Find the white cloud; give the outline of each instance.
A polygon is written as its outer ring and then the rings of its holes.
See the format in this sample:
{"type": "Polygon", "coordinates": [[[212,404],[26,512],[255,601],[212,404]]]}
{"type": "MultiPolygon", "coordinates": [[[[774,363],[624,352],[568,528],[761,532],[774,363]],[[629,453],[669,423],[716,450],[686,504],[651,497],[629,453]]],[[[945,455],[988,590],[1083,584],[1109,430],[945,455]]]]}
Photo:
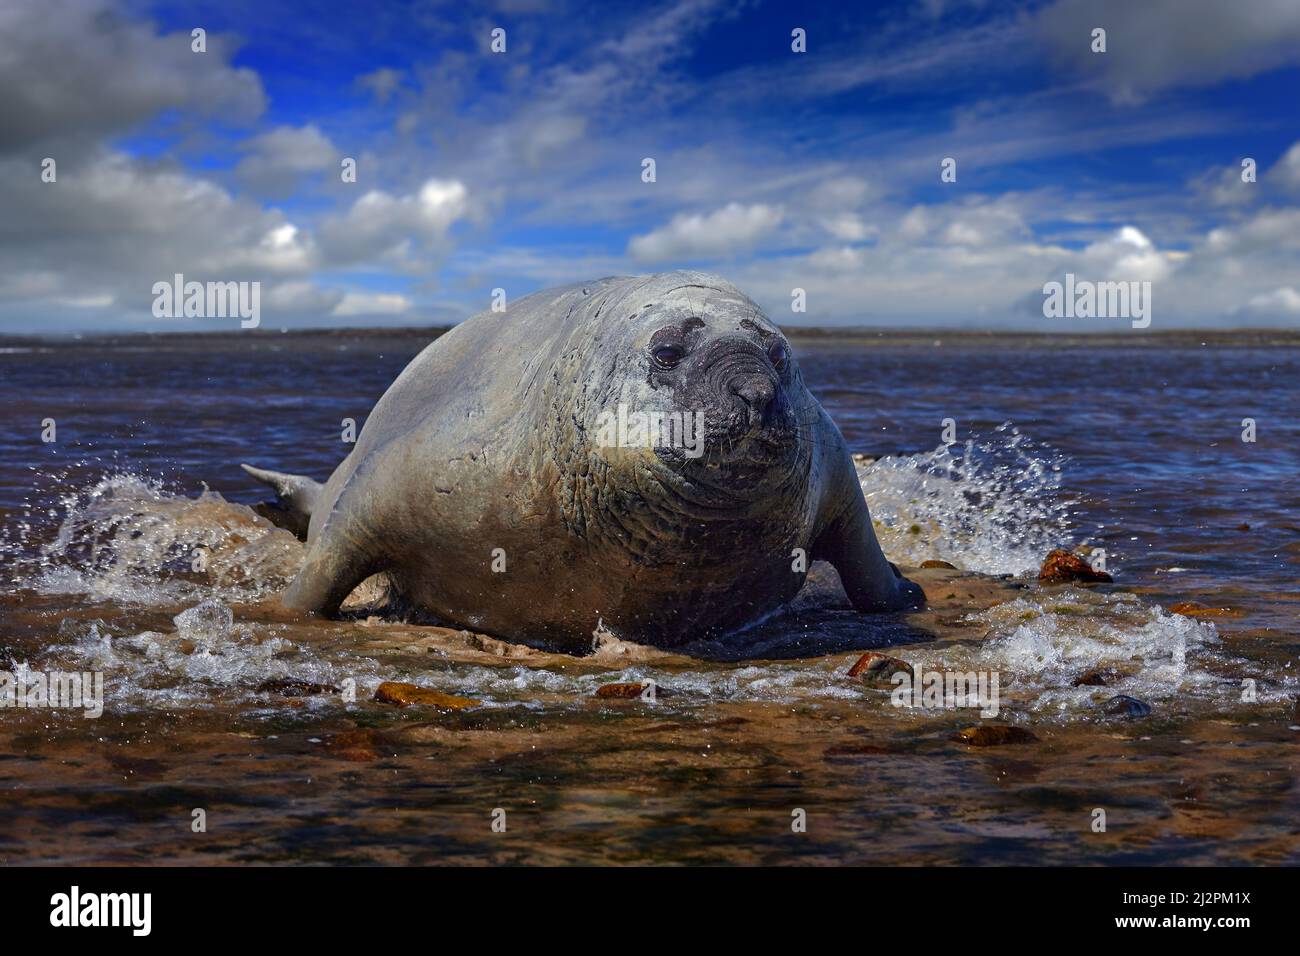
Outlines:
{"type": "Polygon", "coordinates": [[[401,294],[348,292],[331,312],[336,317],[381,315],[390,316],[400,315],[410,310],[412,302],[401,294]]]}
{"type": "Polygon", "coordinates": [[[1287,151],[1269,171],[1266,178],[1269,185],[1276,185],[1284,191],[1296,196],[1300,196],[1300,140],[1290,147],[1287,151]]]}
{"type": "Polygon", "coordinates": [[[1019,207],[1020,201],[1013,194],[993,199],[978,197],[955,202],[912,207],[899,221],[898,236],[906,242],[967,246],[1028,240],[1032,233],[1019,207]]]}
{"type": "Polygon", "coordinates": [[[821,227],[834,238],[849,242],[856,242],[864,240],[875,234],[875,229],[864,222],[857,216],[849,214],[839,216],[829,217],[820,220],[821,227]]]}
{"type": "Polygon", "coordinates": [[[1038,13],[1035,25],[1062,64],[1073,74],[1101,87],[1115,102],[1137,102],[1176,87],[1209,86],[1227,79],[1245,78],[1282,66],[1300,63],[1300,4],[1292,0],[1249,0],[1241,3],[1207,0],[1058,0],[1038,13]],[[1098,26],[1107,31],[1106,53],[1091,52],[1091,31],[1098,26]]]}
{"type": "Polygon", "coordinates": [[[425,259],[439,256],[447,250],[446,233],[454,223],[470,214],[470,198],[466,186],[460,181],[433,178],[426,181],[417,192],[403,196],[395,196],[381,190],[373,190],[360,197],[344,215],[327,219],[320,229],[320,241],[330,261],[339,264],[385,261],[398,268],[412,269],[423,267],[425,259]]]}
{"type": "Polygon", "coordinates": [[[0,207],[7,211],[0,219],[0,260],[11,280],[0,283],[0,300],[33,297],[67,301],[96,301],[110,295],[128,315],[148,314],[152,284],[180,272],[195,280],[255,280],[304,274],[318,265],[313,240],[280,212],[234,196],[215,183],[166,166],[145,165],[122,154],[105,151],[61,172],[56,183],[40,183],[21,159],[0,160],[0,207]]]}
{"type": "Polygon", "coordinates": [[[1279,317],[1300,318],[1300,293],[1294,287],[1280,287],[1272,291],[1252,297],[1241,311],[1260,317],[1279,317]]]}
{"type": "Polygon", "coordinates": [[[1281,250],[1300,250],[1300,208],[1266,208],[1239,223],[1217,227],[1211,230],[1206,237],[1205,246],[1207,252],[1222,256],[1235,256],[1254,253],[1269,254],[1281,250]]]}
{"type": "Polygon", "coordinates": [[[309,280],[299,279],[272,283],[263,293],[263,308],[271,322],[277,317],[287,315],[303,315],[317,317],[330,314],[344,298],[341,291],[321,289],[309,280]]]}
{"type": "Polygon", "coordinates": [[[280,126],[249,139],[243,147],[249,154],[236,166],[236,174],[249,186],[264,193],[290,192],[301,176],[331,171],[336,175],[341,152],[313,123],[302,127],[280,126]]]}
{"type": "Polygon", "coordinates": [[[782,208],[761,204],[745,205],[734,202],[709,214],[681,214],[674,216],[668,225],[631,239],[627,250],[634,259],[648,262],[723,257],[751,249],[759,240],[773,231],[783,219],[782,208]]]}
{"type": "Polygon", "coordinates": [[[124,132],[168,109],[203,116],[219,116],[226,122],[248,122],[260,115],[265,107],[265,95],[256,73],[229,65],[234,46],[227,38],[209,33],[205,55],[191,52],[189,31],[160,36],[150,23],[128,21],[106,0],[6,0],[0,6],[0,85],[6,99],[0,123],[0,153],[63,139],[84,140],[124,132]]]}
{"type": "Polygon", "coordinates": [[[1172,261],[1157,249],[1149,238],[1136,227],[1126,224],[1108,238],[1090,244],[1084,249],[1080,258],[1081,271],[1089,278],[1123,281],[1157,281],[1169,276],[1172,261]]]}
{"type": "Polygon", "coordinates": [[[1242,166],[1237,165],[1210,169],[1191,181],[1190,186],[1196,194],[1212,205],[1220,207],[1237,207],[1244,206],[1254,201],[1258,196],[1259,184],[1244,182],[1242,178],[1242,166]]]}

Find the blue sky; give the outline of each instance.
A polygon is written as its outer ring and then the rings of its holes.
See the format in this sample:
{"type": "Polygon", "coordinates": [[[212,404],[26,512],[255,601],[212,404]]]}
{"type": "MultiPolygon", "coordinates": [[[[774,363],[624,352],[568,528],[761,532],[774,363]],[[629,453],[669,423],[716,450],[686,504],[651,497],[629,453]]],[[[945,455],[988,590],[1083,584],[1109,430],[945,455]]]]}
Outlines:
{"type": "Polygon", "coordinates": [[[0,14],[0,82],[12,94],[0,108],[0,332],[237,328],[231,319],[154,319],[152,285],[181,271],[190,281],[260,281],[264,328],[454,322],[487,307],[494,287],[513,299],[539,288],[608,275],[702,267],[736,282],[782,323],[1106,331],[1128,327],[1121,319],[1044,319],[1042,285],[1069,272],[1095,281],[1151,281],[1154,327],[1296,325],[1300,315],[1300,6],[1292,0],[1047,0],[1028,4],[927,0],[870,5],[682,2],[605,4],[511,0],[495,3],[100,2],[96,0],[8,0],[0,14]],[[357,160],[357,182],[340,181],[343,158],[357,160]],[[806,290],[807,313],[791,312],[792,289],[806,290]],[[57,159],[57,181],[40,180],[42,159],[57,159]],[[791,51],[792,29],[806,30],[807,53],[791,51]],[[940,163],[956,159],[956,182],[940,182],[940,163]],[[506,30],[506,52],[489,50],[492,29],[506,30]],[[1257,182],[1241,182],[1242,159],[1256,161],[1257,182]],[[191,51],[193,28],[206,30],[207,52],[191,51]],[[1106,29],[1106,52],[1091,51],[1093,28],[1106,29]],[[641,181],[644,158],[656,160],[656,182],[641,181]]]}

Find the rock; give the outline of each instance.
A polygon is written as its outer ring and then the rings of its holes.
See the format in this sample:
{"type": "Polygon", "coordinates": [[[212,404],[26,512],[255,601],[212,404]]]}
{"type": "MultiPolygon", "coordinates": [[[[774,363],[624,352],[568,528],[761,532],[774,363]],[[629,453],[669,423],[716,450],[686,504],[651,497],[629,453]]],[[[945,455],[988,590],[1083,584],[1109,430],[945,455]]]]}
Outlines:
{"type": "Polygon", "coordinates": [[[955,734],[953,739],[972,746],[994,746],[1038,742],[1039,738],[1027,729],[1010,725],[982,724],[964,729],[955,734]]]}
{"type": "Polygon", "coordinates": [[[1138,699],[1125,695],[1118,695],[1107,700],[1103,706],[1106,714],[1112,716],[1119,716],[1131,719],[1135,719],[1149,716],[1152,710],[1150,705],[1138,699]]]}
{"type": "Polygon", "coordinates": [[[866,683],[892,683],[893,675],[901,671],[907,673],[911,679],[916,676],[911,665],[907,662],[897,658],[875,652],[866,652],[850,667],[847,677],[859,677],[866,683]]]}
{"type": "Polygon", "coordinates": [[[1073,682],[1073,687],[1088,686],[1109,686],[1111,682],[1122,675],[1113,670],[1094,668],[1084,673],[1073,682]]]}
{"type": "MultiPolygon", "coordinates": [[[[620,699],[625,700],[640,699],[648,686],[648,682],[605,683],[596,689],[595,696],[601,699],[620,699]]],[[[671,692],[656,683],[652,696],[656,699],[660,697],[671,696],[671,692]]]]}
{"type": "Polygon", "coordinates": [[[1210,607],[1194,602],[1181,602],[1173,605],[1168,609],[1172,613],[1197,619],[1212,618],[1239,618],[1244,616],[1244,612],[1230,607],[1210,607]]]}
{"type": "Polygon", "coordinates": [[[1056,584],[1074,582],[1089,583],[1110,582],[1114,579],[1107,573],[1093,570],[1091,566],[1076,554],[1064,549],[1054,549],[1046,556],[1038,577],[1039,582],[1046,584],[1056,584]]]}
{"type": "Polygon", "coordinates": [[[257,693],[276,693],[288,697],[308,696],[332,693],[338,693],[338,688],[334,686],[289,678],[278,678],[265,681],[256,688],[257,693]]]}
{"type": "Polygon", "coordinates": [[[946,561],[935,559],[929,559],[922,562],[920,568],[932,568],[958,570],[956,566],[946,561]]]}
{"type": "Polygon", "coordinates": [[[384,682],[379,685],[374,696],[376,701],[404,706],[415,704],[449,710],[463,710],[479,705],[480,701],[447,694],[412,684],[400,682],[384,682]]]}

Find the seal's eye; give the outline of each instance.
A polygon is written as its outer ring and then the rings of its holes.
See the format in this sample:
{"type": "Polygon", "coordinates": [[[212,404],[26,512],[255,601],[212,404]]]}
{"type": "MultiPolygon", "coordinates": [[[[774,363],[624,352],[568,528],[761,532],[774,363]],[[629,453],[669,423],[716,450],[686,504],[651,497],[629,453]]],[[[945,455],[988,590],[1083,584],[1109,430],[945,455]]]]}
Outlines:
{"type": "Polygon", "coordinates": [[[768,352],[768,356],[775,370],[779,373],[783,373],[787,367],[788,361],[788,353],[785,345],[781,342],[777,341],[770,346],[768,352]]]}
{"type": "Polygon", "coordinates": [[[678,365],[684,357],[684,350],[678,346],[669,344],[663,344],[654,348],[652,354],[656,363],[663,368],[672,368],[678,365]]]}

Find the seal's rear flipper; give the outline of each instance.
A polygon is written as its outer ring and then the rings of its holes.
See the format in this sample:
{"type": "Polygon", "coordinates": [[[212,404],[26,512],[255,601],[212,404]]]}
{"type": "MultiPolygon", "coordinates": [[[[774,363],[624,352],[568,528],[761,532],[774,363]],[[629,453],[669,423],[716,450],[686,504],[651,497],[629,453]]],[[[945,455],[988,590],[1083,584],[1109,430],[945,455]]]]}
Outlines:
{"type": "Polygon", "coordinates": [[[241,468],[258,481],[272,488],[276,493],[282,514],[267,513],[275,509],[257,509],[259,513],[279,526],[284,527],[305,539],[310,518],[317,499],[323,486],[310,478],[256,468],[247,464],[241,464],[241,468]]]}

